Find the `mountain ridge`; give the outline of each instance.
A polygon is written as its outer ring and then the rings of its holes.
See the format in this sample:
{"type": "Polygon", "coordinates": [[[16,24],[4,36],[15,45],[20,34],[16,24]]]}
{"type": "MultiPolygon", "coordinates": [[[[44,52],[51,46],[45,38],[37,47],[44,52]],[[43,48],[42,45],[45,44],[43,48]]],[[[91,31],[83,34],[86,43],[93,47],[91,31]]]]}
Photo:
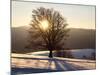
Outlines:
{"type": "MultiPolygon", "coordinates": [[[[65,49],[69,49],[67,48],[72,49],[78,49],[91,48],[95,49],[96,45],[95,47],[96,41],[96,30],[94,29],[84,29],[74,28],[70,28],[69,35],[69,36],[65,42],[65,46],[64,44],[65,49]]],[[[24,52],[25,48],[26,44],[27,46],[28,40],[28,28],[30,27],[21,26],[23,27],[12,27],[11,30],[11,34],[12,32],[11,36],[12,40],[11,38],[12,53],[14,50],[23,50],[24,52]]]]}

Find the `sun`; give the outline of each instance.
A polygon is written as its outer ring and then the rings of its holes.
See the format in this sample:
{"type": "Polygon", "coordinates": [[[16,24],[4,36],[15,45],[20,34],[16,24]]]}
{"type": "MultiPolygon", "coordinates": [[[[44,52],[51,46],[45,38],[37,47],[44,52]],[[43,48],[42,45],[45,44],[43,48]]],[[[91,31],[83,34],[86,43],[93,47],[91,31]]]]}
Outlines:
{"type": "Polygon", "coordinates": [[[49,26],[49,24],[47,20],[44,20],[40,21],[40,26],[43,30],[47,30],[49,26]]]}

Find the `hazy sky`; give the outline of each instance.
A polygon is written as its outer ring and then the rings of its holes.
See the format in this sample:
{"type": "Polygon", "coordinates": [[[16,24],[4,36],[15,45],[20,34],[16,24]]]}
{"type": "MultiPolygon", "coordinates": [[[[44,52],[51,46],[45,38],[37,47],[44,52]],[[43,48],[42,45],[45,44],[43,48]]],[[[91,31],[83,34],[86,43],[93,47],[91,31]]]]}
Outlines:
{"type": "Polygon", "coordinates": [[[29,25],[32,19],[32,10],[38,8],[38,7],[53,8],[55,10],[59,11],[66,20],[69,25],[69,27],[74,28],[84,28],[91,29],[95,29],[95,6],[91,6],[77,5],[60,4],[56,4],[44,3],[24,2],[12,1],[12,27],[27,26],[29,25]]]}

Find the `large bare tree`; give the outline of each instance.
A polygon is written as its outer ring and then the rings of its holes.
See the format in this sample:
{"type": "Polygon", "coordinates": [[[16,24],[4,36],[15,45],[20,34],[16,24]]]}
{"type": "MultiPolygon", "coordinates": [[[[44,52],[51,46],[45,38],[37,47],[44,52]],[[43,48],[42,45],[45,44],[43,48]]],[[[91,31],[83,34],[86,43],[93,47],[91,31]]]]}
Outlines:
{"type": "Polygon", "coordinates": [[[31,41],[30,39],[31,44],[36,44],[34,45],[33,46],[37,45],[36,46],[38,45],[39,47],[43,47],[49,50],[50,51],[49,56],[51,58],[53,57],[52,52],[54,50],[62,49],[63,44],[64,44],[62,40],[63,40],[68,37],[66,36],[68,35],[66,35],[69,30],[66,26],[68,25],[66,22],[66,21],[59,12],[52,9],[45,8],[43,7],[39,7],[41,8],[37,8],[35,11],[35,8],[32,12],[32,20],[30,26],[31,24],[31,27],[29,31],[29,32],[31,36],[31,41]],[[35,40],[37,39],[40,41],[35,40]],[[41,38],[43,39],[38,39],[41,38]]]}

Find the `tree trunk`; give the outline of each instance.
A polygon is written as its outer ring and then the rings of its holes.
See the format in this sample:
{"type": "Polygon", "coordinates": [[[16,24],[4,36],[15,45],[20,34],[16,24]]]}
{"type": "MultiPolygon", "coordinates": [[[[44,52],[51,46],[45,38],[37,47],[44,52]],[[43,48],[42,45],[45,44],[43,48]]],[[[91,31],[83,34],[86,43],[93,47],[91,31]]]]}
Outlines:
{"type": "Polygon", "coordinates": [[[49,56],[49,58],[53,58],[52,50],[48,50],[50,51],[49,56]]]}

